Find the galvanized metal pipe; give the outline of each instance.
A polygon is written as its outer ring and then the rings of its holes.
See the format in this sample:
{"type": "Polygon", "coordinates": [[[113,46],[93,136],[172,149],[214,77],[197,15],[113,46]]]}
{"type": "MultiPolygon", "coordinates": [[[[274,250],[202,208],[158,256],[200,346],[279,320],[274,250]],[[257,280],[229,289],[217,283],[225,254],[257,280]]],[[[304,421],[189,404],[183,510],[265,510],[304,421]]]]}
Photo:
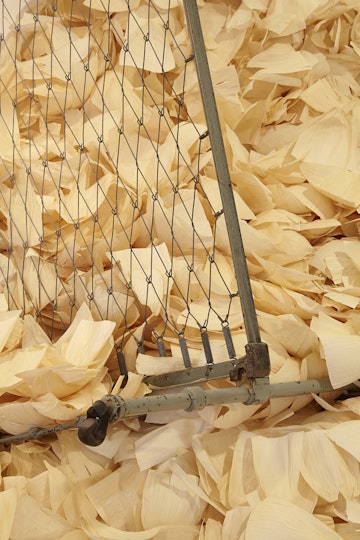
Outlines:
{"type": "MultiPolygon", "coordinates": [[[[204,390],[199,387],[193,387],[185,388],[182,392],[148,396],[141,398],[133,398],[124,400],[121,396],[107,395],[99,402],[107,412],[109,422],[115,422],[127,417],[142,416],[155,411],[184,410],[188,411],[199,410],[209,405],[226,404],[239,402],[248,404],[265,403],[269,398],[292,397],[313,393],[317,394],[334,391],[329,379],[325,379],[273,384],[268,384],[268,378],[259,379],[252,385],[210,390],[204,390]]],[[[94,416],[81,416],[75,422],[46,428],[34,428],[25,433],[18,435],[9,435],[0,438],[0,445],[7,445],[24,440],[32,440],[41,438],[67,429],[78,428],[79,436],[84,443],[95,447],[102,442],[106,435],[107,422],[100,437],[95,431],[99,428],[99,424],[102,420],[94,416]]],[[[340,391],[354,391],[359,393],[359,387],[356,383],[336,390],[340,391]]]]}
{"type": "MultiPolygon", "coordinates": [[[[268,378],[256,380],[254,384],[218,389],[205,390],[197,386],[186,388],[180,392],[146,396],[142,398],[132,398],[124,400],[121,396],[107,395],[102,399],[112,411],[110,422],[114,422],[123,418],[146,415],[148,413],[156,411],[185,410],[189,411],[201,409],[209,405],[236,403],[254,404],[267,402],[270,398],[289,397],[294,397],[299,395],[316,394],[334,391],[328,378],[323,379],[272,384],[268,384],[268,378]]],[[[353,384],[338,390],[354,388],[353,384]]]]}

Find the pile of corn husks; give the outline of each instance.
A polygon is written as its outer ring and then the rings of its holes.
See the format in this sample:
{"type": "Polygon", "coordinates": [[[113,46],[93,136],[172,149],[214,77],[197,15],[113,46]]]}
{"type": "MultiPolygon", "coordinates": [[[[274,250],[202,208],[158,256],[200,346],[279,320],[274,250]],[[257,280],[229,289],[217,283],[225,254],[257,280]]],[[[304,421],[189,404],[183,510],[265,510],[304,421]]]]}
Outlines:
{"type": "MultiPolygon", "coordinates": [[[[187,313],[177,286],[169,293],[165,276],[172,267],[174,283],[180,283],[185,268],[180,255],[172,250],[165,217],[172,215],[174,232],[182,234],[185,253],[213,245],[215,227],[217,272],[212,272],[214,310],[221,314],[229,310],[229,291],[235,289],[223,216],[214,221],[198,191],[189,188],[187,166],[176,161],[176,146],[167,131],[174,128],[174,103],[169,99],[164,123],[131,81],[125,82],[129,101],[120,105],[112,92],[113,79],[103,74],[98,44],[113,43],[111,60],[120,74],[131,62],[115,38],[104,31],[110,13],[113,26],[131,42],[132,62],[143,60],[149,83],[159,93],[159,57],[175,88],[180,62],[170,37],[164,48],[164,30],[153,21],[152,35],[159,35],[159,50],[146,53],[139,29],[150,13],[170,13],[177,32],[173,37],[185,52],[191,51],[180,0],[134,0],[129,24],[127,1],[61,0],[55,13],[39,1],[40,15],[35,20],[30,10],[0,44],[0,129],[2,137],[0,155],[0,430],[13,434],[72,420],[112,389],[113,341],[141,326],[139,309],[125,287],[133,271],[138,277],[133,293],[149,310],[149,316],[171,351],[167,367],[178,367],[179,348],[168,325],[163,326],[163,305],[169,306],[169,320],[180,326],[187,313]],[[111,166],[118,150],[111,114],[103,112],[100,87],[110,109],[125,118],[130,141],[138,140],[138,123],[131,134],[131,119],[140,109],[146,129],[137,163],[145,176],[137,176],[129,149],[120,155],[123,184],[120,189],[111,166]],[[161,181],[157,187],[144,181],[156,171],[152,141],[157,138],[157,152],[170,171],[177,171],[182,203],[172,211],[161,181]],[[54,312],[70,326],[57,340],[51,341],[35,319],[46,321],[49,329],[54,312]],[[104,240],[114,234],[111,207],[117,201],[122,228],[110,248],[104,240]],[[152,278],[158,289],[155,295],[141,270],[157,263],[152,278]],[[91,41],[81,13],[90,5],[92,13],[91,41]],[[157,241],[156,256],[146,227],[152,221],[157,241]],[[129,208],[128,193],[136,193],[145,221],[136,205],[129,208]],[[27,181],[29,165],[17,150],[38,156],[29,158],[33,183],[27,181]],[[71,46],[63,21],[74,21],[71,46]],[[94,265],[104,271],[102,280],[90,273],[94,265]],[[64,138],[61,125],[64,108],[68,135],[64,138]],[[96,296],[96,307],[87,294],[90,283],[96,296]],[[126,311],[126,326],[115,307],[119,305],[126,311]],[[192,222],[186,223],[183,208],[192,210],[192,222]],[[161,198],[166,212],[151,210],[161,198]],[[18,47],[19,31],[30,48],[18,47]],[[95,182],[89,163],[99,163],[95,182]],[[48,41],[40,35],[53,36],[53,50],[47,49],[48,41]],[[32,97],[27,94],[25,81],[32,81],[32,97]],[[28,130],[18,121],[28,115],[28,130]],[[86,100],[86,123],[82,114],[82,100],[86,100]],[[75,190],[72,168],[79,171],[75,190]],[[99,147],[105,139],[110,156],[99,147]],[[69,171],[59,158],[65,152],[69,171]],[[108,291],[111,270],[112,287],[110,304],[108,291]],[[72,71],[72,84],[62,75],[72,71]],[[194,241],[193,225],[202,240],[194,241]],[[135,247],[129,251],[128,237],[135,247]]],[[[245,0],[198,3],[262,335],[269,346],[273,383],[328,376],[336,389],[360,378],[360,246],[359,242],[360,172],[360,8],[358,0],[245,0]]],[[[352,398],[338,404],[331,398],[282,398],[263,405],[210,406],[199,412],[155,413],[111,426],[107,440],[94,450],[81,445],[74,430],[60,433],[55,440],[20,443],[0,451],[0,539],[201,539],[213,540],[356,539],[360,530],[360,399],[352,398]]],[[[195,143],[205,124],[194,65],[188,69],[184,94],[188,113],[194,123],[180,122],[177,144],[191,164],[199,160],[195,143]]],[[[122,397],[144,396],[148,391],[140,374],[163,371],[163,360],[147,354],[137,355],[136,344],[128,341],[126,356],[132,371],[122,397]]],[[[196,283],[192,283],[194,330],[205,315],[216,362],[224,358],[222,335],[207,312],[208,298],[196,297],[196,283]]],[[[200,169],[202,186],[216,215],[221,208],[210,151],[204,142],[200,169]]],[[[229,321],[238,350],[247,342],[237,307],[232,304],[229,321]]],[[[192,332],[189,341],[192,360],[202,362],[201,337],[192,332]]],[[[210,266],[199,256],[193,260],[198,274],[208,276],[210,266]]]]}

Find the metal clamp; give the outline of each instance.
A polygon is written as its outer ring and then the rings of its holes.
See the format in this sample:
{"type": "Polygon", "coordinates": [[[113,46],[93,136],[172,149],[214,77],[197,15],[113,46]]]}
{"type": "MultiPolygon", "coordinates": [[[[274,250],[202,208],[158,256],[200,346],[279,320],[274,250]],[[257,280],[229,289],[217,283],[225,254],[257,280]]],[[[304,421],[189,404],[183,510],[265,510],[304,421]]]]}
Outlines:
{"type": "Polygon", "coordinates": [[[111,415],[111,409],[103,400],[99,400],[94,403],[94,405],[87,410],[87,417],[78,429],[78,436],[81,442],[89,446],[98,446],[103,442],[107,434],[107,430],[111,415]]]}

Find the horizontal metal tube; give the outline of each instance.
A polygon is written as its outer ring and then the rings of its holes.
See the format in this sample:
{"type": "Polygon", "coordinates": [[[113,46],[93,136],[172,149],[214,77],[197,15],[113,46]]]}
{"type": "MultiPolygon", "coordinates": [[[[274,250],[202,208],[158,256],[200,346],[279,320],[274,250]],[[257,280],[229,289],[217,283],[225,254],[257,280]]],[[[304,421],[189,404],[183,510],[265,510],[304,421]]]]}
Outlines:
{"type": "MultiPolygon", "coordinates": [[[[178,410],[199,410],[209,405],[234,403],[239,402],[249,404],[267,402],[270,398],[287,397],[294,397],[300,395],[325,393],[334,391],[329,379],[324,379],[273,384],[268,384],[268,378],[254,380],[254,384],[249,387],[245,385],[221,389],[205,390],[199,387],[193,386],[185,388],[181,392],[158,395],[151,395],[140,398],[133,398],[124,400],[121,396],[107,395],[101,400],[109,407],[110,416],[109,421],[114,422],[123,418],[141,416],[153,411],[178,410]]],[[[71,423],[43,428],[34,428],[25,433],[18,435],[11,435],[0,438],[0,445],[6,445],[23,440],[34,440],[70,428],[82,428],[89,419],[84,415],[71,423]]],[[[353,384],[335,390],[341,392],[347,391],[356,395],[360,392],[358,384],[353,384]]],[[[89,418],[96,424],[101,419],[89,418]]],[[[85,431],[90,429],[95,426],[85,427],[85,431]]]]}
{"type": "MultiPolygon", "coordinates": [[[[185,410],[195,410],[210,405],[234,403],[239,402],[248,404],[263,403],[271,398],[286,397],[292,397],[314,393],[316,394],[334,391],[329,379],[324,379],[272,384],[268,384],[268,379],[257,379],[254,385],[250,386],[243,385],[235,387],[207,390],[195,386],[187,388],[180,392],[146,396],[142,398],[132,398],[124,400],[119,396],[108,395],[103,399],[111,407],[113,412],[111,420],[112,422],[125,417],[141,416],[154,411],[185,410]]],[[[354,388],[353,384],[338,390],[354,388]]]]}
{"type": "Polygon", "coordinates": [[[283,397],[290,397],[300,395],[304,395],[313,393],[316,394],[334,391],[334,389],[331,384],[329,378],[319,379],[303,381],[297,381],[282,383],[270,384],[270,398],[283,397]]]}
{"type": "Polygon", "coordinates": [[[213,405],[223,403],[246,402],[250,397],[249,389],[242,385],[241,387],[218,389],[206,391],[199,387],[193,387],[187,388],[180,392],[157,395],[152,395],[141,398],[132,398],[124,400],[119,396],[105,396],[104,400],[106,404],[112,408],[113,413],[111,418],[111,422],[127,417],[140,416],[156,411],[185,410],[189,410],[201,409],[209,405],[213,405]]]}

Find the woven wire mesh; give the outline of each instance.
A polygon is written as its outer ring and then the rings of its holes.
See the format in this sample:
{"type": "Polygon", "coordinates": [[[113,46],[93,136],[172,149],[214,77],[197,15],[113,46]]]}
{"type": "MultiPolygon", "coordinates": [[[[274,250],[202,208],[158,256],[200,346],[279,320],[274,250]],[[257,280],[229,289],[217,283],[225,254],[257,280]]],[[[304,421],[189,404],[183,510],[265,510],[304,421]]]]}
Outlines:
{"type": "Polygon", "coordinates": [[[67,327],[82,304],[87,303],[95,320],[108,319],[116,321],[115,346],[132,362],[137,351],[156,349],[161,356],[171,352],[190,362],[189,350],[207,347],[206,335],[223,342],[223,331],[229,328],[241,332],[242,321],[231,257],[194,62],[181,2],[176,0],[61,0],[20,2],[18,19],[4,7],[0,47],[0,129],[2,140],[0,157],[0,291],[9,308],[32,314],[54,341],[67,327]]]}

